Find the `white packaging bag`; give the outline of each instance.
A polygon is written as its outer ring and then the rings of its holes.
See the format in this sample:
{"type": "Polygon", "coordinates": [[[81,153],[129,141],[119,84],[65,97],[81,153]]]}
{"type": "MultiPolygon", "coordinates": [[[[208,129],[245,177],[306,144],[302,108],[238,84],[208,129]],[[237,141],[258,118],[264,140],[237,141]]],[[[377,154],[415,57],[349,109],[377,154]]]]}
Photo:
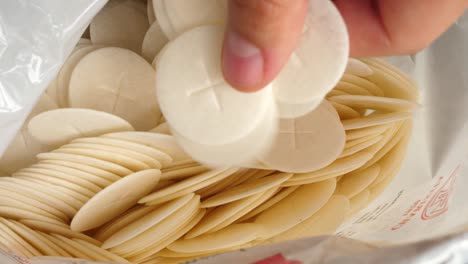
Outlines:
{"type": "MultiPolygon", "coordinates": [[[[337,233],[341,236],[311,238],[231,252],[191,262],[207,264],[218,263],[441,263],[468,263],[468,229],[468,146],[468,15],[465,16],[429,48],[412,57],[398,57],[389,59],[413,77],[421,89],[421,109],[416,113],[413,135],[405,164],[401,172],[382,196],[342,226],[337,233]]],[[[53,0],[6,0],[0,3],[0,154],[4,151],[43,91],[55,75],[92,18],[106,2],[105,0],[83,0],[75,1],[53,0]]],[[[10,254],[0,251],[0,264],[31,263],[10,254]]],[[[33,263],[91,264],[84,260],[38,260],[33,263]]]]}

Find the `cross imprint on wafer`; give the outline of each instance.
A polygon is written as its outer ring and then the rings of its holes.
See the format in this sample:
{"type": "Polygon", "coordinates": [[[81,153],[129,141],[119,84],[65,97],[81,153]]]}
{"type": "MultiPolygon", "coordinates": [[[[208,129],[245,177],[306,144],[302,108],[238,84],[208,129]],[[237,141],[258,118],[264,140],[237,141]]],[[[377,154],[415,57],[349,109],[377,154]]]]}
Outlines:
{"type": "Polygon", "coordinates": [[[288,134],[290,135],[292,143],[292,147],[295,149],[299,148],[298,147],[297,143],[298,141],[298,136],[304,134],[309,134],[312,132],[308,131],[298,131],[297,128],[297,124],[295,119],[289,120],[284,119],[281,121],[283,125],[280,125],[279,133],[288,134]]]}
{"type": "Polygon", "coordinates": [[[209,92],[212,97],[213,97],[214,101],[214,103],[219,111],[222,111],[222,107],[220,101],[220,99],[217,92],[217,88],[223,86],[224,82],[222,78],[212,78],[208,77],[210,76],[209,72],[206,68],[206,64],[202,63],[202,68],[205,75],[206,76],[208,76],[206,86],[198,87],[187,91],[187,96],[193,96],[193,95],[205,92],[209,92]],[[216,80],[214,81],[211,80],[216,80]]]}
{"type": "Polygon", "coordinates": [[[135,99],[125,95],[121,93],[122,87],[124,87],[123,83],[128,80],[127,77],[128,72],[122,72],[117,78],[117,89],[115,90],[111,88],[106,85],[98,85],[97,87],[98,89],[106,91],[116,96],[113,107],[112,108],[111,113],[115,113],[115,110],[119,101],[121,98],[135,103],[138,103],[135,99]]]}
{"type": "Polygon", "coordinates": [[[290,59],[293,65],[300,67],[303,67],[304,66],[304,62],[303,61],[296,53],[297,52],[293,52],[291,55],[290,59]]]}

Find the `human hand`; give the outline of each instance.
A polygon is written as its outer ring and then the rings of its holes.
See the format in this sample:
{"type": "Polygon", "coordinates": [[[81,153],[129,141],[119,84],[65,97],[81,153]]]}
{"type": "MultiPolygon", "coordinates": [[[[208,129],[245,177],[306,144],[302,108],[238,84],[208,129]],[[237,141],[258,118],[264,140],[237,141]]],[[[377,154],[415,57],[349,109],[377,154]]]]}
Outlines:
{"type": "MultiPolygon", "coordinates": [[[[241,91],[252,92],[260,89],[273,80],[287,61],[295,46],[301,33],[307,10],[308,0],[230,0],[228,26],[223,51],[223,69],[226,80],[234,87],[241,91]]],[[[333,0],[346,22],[350,39],[350,55],[354,57],[396,55],[413,53],[426,47],[442,33],[463,14],[468,5],[468,0],[453,0],[447,1],[430,0],[333,0]]]]}

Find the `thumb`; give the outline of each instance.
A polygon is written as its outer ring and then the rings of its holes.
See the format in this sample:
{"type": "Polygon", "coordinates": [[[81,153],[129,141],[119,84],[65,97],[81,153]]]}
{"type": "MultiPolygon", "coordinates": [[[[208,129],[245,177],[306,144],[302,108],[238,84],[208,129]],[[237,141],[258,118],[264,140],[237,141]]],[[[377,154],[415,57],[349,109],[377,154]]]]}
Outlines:
{"type": "Polygon", "coordinates": [[[222,56],[223,58],[222,64],[224,76],[227,82],[240,91],[249,92],[254,92],[264,87],[276,77],[286,63],[296,44],[301,34],[307,10],[307,0],[230,0],[228,21],[222,56]]]}

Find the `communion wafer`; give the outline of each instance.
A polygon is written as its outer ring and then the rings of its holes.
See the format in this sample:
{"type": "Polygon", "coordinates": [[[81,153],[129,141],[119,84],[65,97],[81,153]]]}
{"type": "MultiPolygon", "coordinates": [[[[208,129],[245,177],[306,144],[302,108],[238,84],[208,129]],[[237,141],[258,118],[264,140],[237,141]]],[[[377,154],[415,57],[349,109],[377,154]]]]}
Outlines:
{"type": "Polygon", "coordinates": [[[226,3],[222,3],[227,0],[193,0],[189,2],[181,0],[152,0],[154,10],[157,20],[160,24],[163,31],[169,39],[173,39],[182,33],[198,26],[210,24],[224,24],[227,14],[226,3]]]}
{"type": "Polygon", "coordinates": [[[189,194],[179,198],[167,203],[162,205],[158,208],[142,217],[138,220],[133,222],[126,226],[110,237],[103,243],[102,247],[106,249],[111,248],[115,246],[131,239],[137,236],[141,233],[148,229],[152,226],[157,224],[189,202],[192,199],[196,199],[194,194],[189,194]]]}
{"type": "Polygon", "coordinates": [[[337,193],[342,194],[349,198],[353,197],[364,190],[376,179],[380,172],[380,166],[377,164],[366,169],[355,172],[350,173],[345,175],[338,185],[337,189],[337,193]]]}
{"type": "Polygon", "coordinates": [[[138,205],[128,210],[123,214],[104,225],[99,228],[93,237],[98,240],[103,242],[116,233],[121,229],[151,212],[151,211],[155,210],[158,206],[146,206],[138,205]]]}
{"type": "Polygon", "coordinates": [[[203,201],[201,205],[203,207],[210,207],[217,206],[250,196],[254,194],[262,192],[279,185],[290,178],[294,174],[290,173],[279,173],[271,175],[239,185],[231,189],[225,191],[217,195],[215,195],[203,201]]]}
{"type": "Polygon", "coordinates": [[[350,209],[350,201],[345,197],[341,195],[333,195],[330,199],[321,209],[311,216],[292,228],[271,239],[270,242],[276,242],[288,240],[292,240],[312,236],[327,235],[331,234],[341,225],[350,209]]]}
{"type": "Polygon", "coordinates": [[[134,151],[151,157],[157,160],[161,163],[164,168],[173,162],[173,158],[162,148],[161,150],[153,147],[150,147],[144,144],[132,142],[129,141],[102,137],[88,137],[86,138],[80,138],[72,141],[71,143],[77,143],[90,145],[91,144],[97,147],[104,146],[102,147],[109,146],[121,149],[134,151]]]}
{"type": "Polygon", "coordinates": [[[149,25],[148,19],[144,13],[131,6],[123,4],[117,4],[113,6],[107,6],[100,12],[97,15],[90,24],[90,34],[92,42],[98,44],[105,44],[130,49],[136,52],[140,52],[144,37],[149,25]]]}
{"type": "Polygon", "coordinates": [[[184,223],[182,227],[179,228],[170,234],[167,235],[160,243],[154,244],[149,248],[140,254],[134,257],[130,258],[131,260],[140,261],[144,259],[146,260],[168,246],[170,244],[179,239],[186,233],[191,229],[202,219],[206,212],[206,209],[200,209],[194,216],[184,223]]]}
{"type": "Polygon", "coordinates": [[[204,219],[188,233],[185,237],[186,239],[190,239],[211,231],[214,228],[230,218],[247,206],[252,203],[263,194],[260,193],[243,199],[218,207],[208,213],[204,219]]]}
{"type": "Polygon", "coordinates": [[[346,27],[343,20],[335,6],[331,3],[327,1],[320,1],[312,0],[308,2],[308,10],[303,30],[296,47],[290,58],[278,76],[273,82],[273,86],[276,100],[284,104],[303,104],[309,102],[310,111],[314,109],[338,81],[345,69],[348,58],[349,42],[346,27]]]}
{"type": "Polygon", "coordinates": [[[81,137],[98,135],[111,132],[126,131],[133,130],[133,127],[125,120],[113,115],[103,112],[96,111],[88,109],[66,108],[64,109],[57,109],[41,113],[33,118],[28,122],[28,130],[31,135],[39,141],[45,144],[54,145],[62,145],[74,139],[81,137]],[[54,126],[53,130],[49,129],[54,126]]]}
{"type": "Polygon", "coordinates": [[[107,47],[91,52],[80,61],[74,70],[70,81],[69,94],[70,105],[73,107],[86,108],[107,112],[118,116],[128,121],[136,130],[147,130],[152,128],[157,124],[161,114],[160,113],[156,96],[154,89],[155,84],[154,79],[155,74],[153,68],[145,60],[135,53],[121,48],[111,47],[107,47]]]}
{"type": "Polygon", "coordinates": [[[148,194],[155,187],[159,180],[160,174],[161,174],[159,170],[151,169],[153,170],[144,170],[130,175],[114,183],[92,197],[77,213],[74,217],[70,225],[72,230],[83,231],[98,227],[132,207],[142,197],[148,194]],[[131,189],[128,188],[132,185],[131,189]]]}
{"type": "Polygon", "coordinates": [[[345,140],[345,133],[337,113],[329,111],[327,106],[328,102],[324,101],[317,109],[297,119],[284,119],[280,121],[279,132],[270,150],[265,154],[259,157],[261,162],[272,168],[283,171],[297,173],[312,171],[325,167],[336,159],[343,149],[345,140]]]}
{"type": "MultiPolygon", "coordinates": [[[[109,153],[114,153],[118,155],[122,155],[130,157],[132,159],[137,160],[144,163],[151,168],[160,168],[163,166],[159,160],[145,154],[140,153],[129,149],[125,149],[106,145],[98,144],[75,143],[71,143],[61,147],[61,149],[73,148],[83,150],[83,149],[88,150],[92,150],[103,151],[109,153]]],[[[141,166],[141,164],[138,165],[141,166]]]]}
{"type": "Polygon", "coordinates": [[[3,235],[7,235],[11,237],[11,238],[22,246],[25,250],[25,251],[29,252],[30,256],[37,256],[42,254],[37,250],[37,249],[32,246],[19,235],[13,231],[11,227],[10,226],[6,224],[4,220],[0,220],[0,231],[1,229],[3,235]]]}
{"type": "MultiPolygon", "coordinates": [[[[165,34],[163,33],[158,21],[154,21],[151,25],[146,33],[142,42],[141,52],[143,57],[149,62],[152,62],[155,57],[167,42],[168,40],[165,34]]],[[[148,4],[153,1],[149,0],[148,4]]]]}
{"type": "Polygon", "coordinates": [[[243,93],[234,89],[224,80],[219,64],[223,38],[223,28],[218,26],[202,26],[184,33],[174,40],[170,42],[157,63],[156,85],[160,106],[169,125],[173,131],[190,141],[198,144],[215,145],[221,145],[230,143],[247,135],[259,124],[273,103],[271,88],[266,88],[251,94],[243,93]],[[184,71],[185,78],[174,78],[173,73],[184,71]],[[188,57],[192,61],[204,61],[198,64],[193,63],[189,64],[185,63],[188,57]],[[191,49],[186,49],[186,43],[191,43],[191,49]],[[180,68],[184,63],[186,67],[180,68]],[[211,127],[207,131],[206,127],[211,127]]]}
{"type": "Polygon", "coordinates": [[[259,235],[259,238],[266,239],[274,236],[300,223],[305,218],[311,216],[325,204],[334,192],[336,185],[335,179],[332,179],[314,184],[301,186],[291,195],[263,212],[253,222],[262,226],[262,231],[259,235]],[[296,205],[293,207],[289,206],[292,204],[296,205]],[[284,217],[277,217],[280,215],[284,217]]]}
{"type": "Polygon", "coordinates": [[[33,230],[22,224],[16,221],[12,220],[1,219],[2,222],[19,235],[42,254],[47,255],[57,255],[61,254],[48,244],[44,242],[42,238],[33,230]]]}

